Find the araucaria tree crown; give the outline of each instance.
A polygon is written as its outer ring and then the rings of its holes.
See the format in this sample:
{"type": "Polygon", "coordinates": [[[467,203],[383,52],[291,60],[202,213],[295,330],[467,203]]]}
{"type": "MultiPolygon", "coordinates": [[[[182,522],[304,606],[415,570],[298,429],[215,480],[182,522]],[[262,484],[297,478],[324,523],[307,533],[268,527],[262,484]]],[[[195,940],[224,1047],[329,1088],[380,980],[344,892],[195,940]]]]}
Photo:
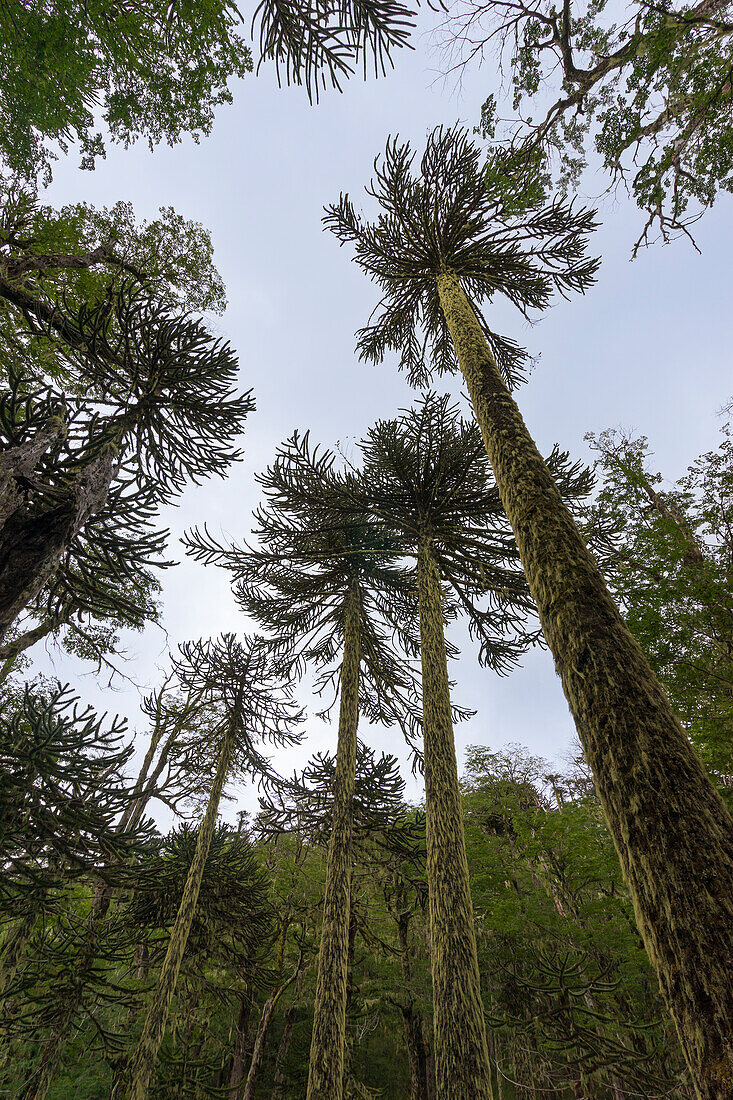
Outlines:
{"type": "Polygon", "coordinates": [[[501,293],[525,314],[546,308],[554,293],[582,292],[592,283],[599,261],[586,255],[587,236],[596,226],[593,211],[559,200],[541,207],[527,186],[518,195],[506,187],[501,158],[487,157],[463,129],[439,127],[430,134],[417,172],[413,171],[415,155],[409,144],[389,138],[383,160],[375,162],[375,178],[368,190],[382,209],[371,223],[358,215],[347,193],[327,208],[323,223],[344,243],[354,244],[354,259],[384,292],[372,322],[358,333],[358,350],[362,358],[379,362],[388,350],[396,350],[412,384],[424,386],[433,374],[457,371],[457,359],[440,305],[436,279],[441,273],[453,272],[469,298],[509,388],[521,380],[526,354],[515,342],[492,331],[480,307],[501,293]]]}

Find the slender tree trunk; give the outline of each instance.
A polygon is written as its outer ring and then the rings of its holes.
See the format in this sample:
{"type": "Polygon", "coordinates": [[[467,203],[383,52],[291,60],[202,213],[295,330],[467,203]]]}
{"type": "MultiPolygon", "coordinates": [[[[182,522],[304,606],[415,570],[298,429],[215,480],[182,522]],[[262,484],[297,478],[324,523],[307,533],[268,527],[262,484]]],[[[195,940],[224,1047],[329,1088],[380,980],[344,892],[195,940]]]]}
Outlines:
{"type": "Polygon", "coordinates": [[[263,1060],[267,1035],[275,1009],[285,987],[281,986],[272,990],[263,1006],[256,1035],[245,1087],[242,1100],[254,1100],[257,1083],[263,1060]]]}
{"type": "Polygon", "coordinates": [[[431,1029],[429,1044],[426,1044],[427,1048],[427,1066],[428,1096],[429,1100],[436,1100],[436,1081],[435,1058],[434,1033],[433,1029],[431,1029]]]}
{"type": "Polygon", "coordinates": [[[290,1047],[297,1011],[296,1006],[291,1004],[286,1011],[283,1031],[276,1058],[273,1088],[271,1100],[282,1100],[286,1078],[284,1069],[290,1047]]]}
{"type": "Polygon", "coordinates": [[[224,736],[205,814],[199,827],[196,847],[156,989],[150,1000],[139,1043],[132,1057],[128,1073],[127,1100],[147,1100],[150,1081],[155,1070],[159,1048],[165,1031],[171,1002],[174,994],[181,964],[196,911],[200,888],[214,830],[223,787],[229,767],[233,746],[233,730],[229,729],[224,736]]]}
{"type": "Polygon", "coordinates": [[[437,276],[440,300],[529,584],[588,761],[629,889],[639,927],[677,1031],[699,1100],[729,1100],[733,1094],[733,854],[733,822],[692,747],[641,650],[624,623],[500,375],[474,313],[454,273],[437,276]]]}
{"type": "Polygon", "coordinates": [[[245,1060],[249,1035],[249,1024],[254,999],[252,992],[248,991],[241,997],[235,1031],[235,1039],[232,1056],[231,1068],[228,1082],[229,1100],[237,1100],[242,1082],[244,1080],[245,1060]]]}
{"type": "Polygon", "coordinates": [[[397,916],[397,929],[401,952],[401,966],[405,993],[408,999],[406,1003],[398,1006],[402,1015],[410,1070],[410,1100],[429,1100],[427,1054],[424,1037],[423,1014],[416,1006],[412,993],[412,972],[409,943],[409,931],[410,914],[404,910],[397,916]]]}
{"type": "Polygon", "coordinates": [[[336,765],[333,786],[333,828],[328,850],[322,932],[315,999],[307,1094],[307,1100],[342,1100],[345,1041],[351,872],[352,868],[352,816],[359,706],[358,702],[360,651],[358,593],[354,591],[345,622],[344,650],[341,669],[339,726],[336,765]]]}
{"type": "Polygon", "coordinates": [[[409,1100],[428,1100],[428,1073],[427,1054],[424,1041],[422,1026],[422,1015],[411,1000],[407,1004],[399,1006],[403,1021],[410,1073],[410,1095],[409,1100]]]}
{"type": "Polygon", "coordinates": [[[441,584],[429,537],[422,535],[418,551],[418,579],[423,690],[427,862],[431,937],[436,1071],[438,1100],[491,1100],[491,1083],[477,954],[452,723],[443,618],[441,584]]]}

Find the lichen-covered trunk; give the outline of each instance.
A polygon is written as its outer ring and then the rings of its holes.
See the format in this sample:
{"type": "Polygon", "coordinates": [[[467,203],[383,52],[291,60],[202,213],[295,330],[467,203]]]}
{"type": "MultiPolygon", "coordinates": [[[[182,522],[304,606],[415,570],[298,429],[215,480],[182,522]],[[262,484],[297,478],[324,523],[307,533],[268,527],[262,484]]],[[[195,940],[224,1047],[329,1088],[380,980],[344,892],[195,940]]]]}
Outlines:
{"type": "Polygon", "coordinates": [[[64,554],[87,519],[104,506],[115,471],[113,447],[106,447],[78,476],[69,497],[55,508],[36,515],[28,515],[23,504],[16,508],[6,517],[0,530],[0,638],[17,617],[38,593],[47,579],[55,572],[64,554]]]}
{"type": "Polygon", "coordinates": [[[270,992],[263,1006],[254,1043],[253,1050],[242,1100],[254,1100],[259,1076],[264,1056],[266,1039],[276,1006],[283,991],[283,987],[278,987],[270,992]]]}
{"type": "Polygon", "coordinates": [[[548,471],[499,372],[473,310],[455,275],[449,272],[437,276],[438,289],[443,310],[543,628],[588,761],[634,905],[637,922],[676,1028],[699,1100],[730,1100],[733,1093],[733,824],[639,646],[627,628],[548,471]]]}
{"type": "Polygon", "coordinates": [[[127,1100],[146,1100],[166,1026],[171,1002],[174,995],[181,964],[196,911],[201,884],[214,830],[223,787],[230,764],[234,738],[232,726],[224,736],[205,814],[199,827],[196,847],[156,988],[149,1002],[143,1029],[128,1070],[127,1100]]]}
{"type": "Polygon", "coordinates": [[[416,1005],[412,993],[412,971],[410,955],[409,932],[410,914],[406,910],[398,914],[397,925],[404,993],[409,1000],[399,1005],[403,1020],[410,1071],[410,1100],[429,1100],[427,1049],[425,1043],[423,1013],[416,1005]]]}
{"type": "Polygon", "coordinates": [[[435,1065],[438,1100],[492,1100],[491,1081],[479,973],[452,722],[440,579],[429,537],[423,535],[417,552],[423,699],[426,806],[426,830],[434,1016],[435,1065]]]}
{"type": "Polygon", "coordinates": [[[352,864],[352,818],[359,706],[358,702],[360,653],[358,595],[355,591],[347,613],[340,685],[340,709],[336,765],[333,784],[333,826],[328,850],[322,931],[315,999],[307,1094],[307,1100],[342,1100],[343,1089],[350,910],[350,891],[352,864]]]}

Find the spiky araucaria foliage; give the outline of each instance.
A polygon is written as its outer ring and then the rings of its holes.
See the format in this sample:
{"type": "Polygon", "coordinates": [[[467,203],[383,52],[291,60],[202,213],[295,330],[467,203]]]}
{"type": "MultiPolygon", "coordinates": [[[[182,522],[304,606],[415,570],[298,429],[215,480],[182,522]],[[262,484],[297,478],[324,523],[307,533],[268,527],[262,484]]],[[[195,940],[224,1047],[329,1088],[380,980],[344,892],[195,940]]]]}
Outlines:
{"type": "Polygon", "coordinates": [[[378,201],[381,213],[371,222],[359,216],[347,194],[326,208],[324,223],[342,243],[354,244],[354,259],[384,292],[373,322],[358,332],[359,356],[378,363],[390,349],[398,352],[400,365],[414,386],[426,385],[434,373],[453,373],[459,367],[440,303],[435,277],[449,270],[456,275],[471,302],[505,380],[510,387],[520,382],[527,353],[511,340],[492,331],[480,306],[500,294],[523,312],[546,309],[554,292],[584,291],[592,282],[599,262],[586,256],[587,235],[595,228],[594,212],[561,200],[537,207],[538,197],[525,186],[519,194],[508,187],[501,156],[488,157],[462,128],[438,128],[429,135],[418,169],[414,171],[415,154],[408,143],[389,138],[383,161],[375,161],[375,178],[366,192],[378,201]]]}
{"type": "MultiPolygon", "coordinates": [[[[500,674],[510,669],[527,646],[542,639],[538,627],[527,631],[526,622],[535,612],[510,525],[503,508],[478,425],[463,419],[449,397],[426,393],[415,406],[394,419],[377,421],[360,445],[364,466],[354,476],[349,489],[354,501],[380,519],[405,554],[416,558],[421,538],[427,534],[443,585],[443,611],[445,620],[461,614],[467,615],[470,632],[479,644],[479,661],[500,674]]],[[[587,495],[592,485],[591,473],[555,447],[546,461],[568,501],[587,495]]],[[[447,642],[447,655],[454,656],[457,650],[447,642]]]]}
{"type": "Polygon", "coordinates": [[[342,82],[361,66],[365,77],[371,67],[376,77],[393,65],[392,51],[409,44],[410,33],[414,26],[415,11],[396,0],[293,0],[286,4],[273,0],[261,0],[253,19],[253,29],[259,29],[260,64],[268,59],[274,61],[279,79],[305,86],[310,100],[317,100],[321,90],[330,84],[340,90],[342,82]]]}
{"type": "Polygon", "coordinates": [[[195,559],[226,568],[233,576],[235,594],[242,607],[267,631],[274,654],[298,676],[310,664],[319,670],[316,687],[321,692],[337,685],[348,605],[356,592],[360,650],[359,707],[367,718],[389,724],[397,721],[410,730],[416,713],[414,697],[415,682],[412,670],[391,644],[392,622],[410,653],[418,651],[415,631],[416,603],[409,574],[399,563],[400,553],[395,541],[363,511],[343,505],[348,482],[335,468],[336,454],[326,449],[312,448],[308,435],[295,435],[279,449],[275,462],[257,479],[268,499],[255,513],[254,542],[239,546],[219,544],[206,529],[186,534],[183,542],[195,559]]]}
{"type": "MultiPolygon", "coordinates": [[[[256,981],[263,973],[262,961],[272,942],[275,914],[268,897],[268,882],[248,838],[222,823],[214,828],[203,872],[196,912],[189,933],[184,960],[195,959],[204,965],[209,963],[232,964],[247,981],[256,981]]],[[[166,837],[156,850],[137,865],[134,894],[121,910],[121,918],[147,950],[147,965],[159,965],[165,946],[158,931],[171,925],[176,916],[196,849],[197,831],[190,823],[185,823],[166,837]]]]}
{"type": "MultiPolygon", "coordinates": [[[[258,776],[261,782],[278,782],[267,761],[255,746],[262,740],[282,745],[296,743],[300,736],[291,728],[302,720],[302,713],[291,700],[291,684],[287,682],[260,638],[247,637],[240,643],[230,634],[219,639],[181,645],[175,667],[177,678],[213,719],[206,736],[218,752],[206,808],[197,831],[196,844],[156,987],[148,1003],[140,1038],[123,1078],[118,1081],[116,1092],[133,1100],[146,1100],[190,934],[197,913],[200,892],[221,798],[227,778],[233,773],[258,776]]],[[[206,762],[208,744],[202,746],[202,758],[206,762]]]]}
{"type": "MultiPolygon", "coordinates": [[[[404,858],[416,858],[416,843],[424,833],[424,822],[420,814],[408,811],[404,800],[405,782],[401,776],[396,758],[383,752],[378,758],[372,749],[359,740],[357,744],[354,791],[352,806],[354,843],[356,847],[373,845],[404,858]]],[[[260,800],[260,810],[255,823],[256,834],[269,838],[284,833],[296,833],[322,845],[328,845],[332,829],[332,794],[336,765],[336,757],[329,753],[316,753],[300,774],[295,774],[290,787],[275,792],[260,800]]]]}
{"type": "Polygon", "coordinates": [[[398,549],[383,528],[358,509],[344,507],[345,477],[334,469],[335,457],[330,451],[311,450],[308,437],[295,435],[281,448],[273,465],[259,478],[268,502],[255,513],[257,546],[222,547],[205,532],[189,534],[184,542],[197,559],[218,564],[233,572],[237,596],[245,609],[269,632],[273,652],[284,667],[298,671],[307,664],[319,669],[316,685],[321,691],[339,682],[339,723],[332,795],[332,830],[328,854],[322,931],[309,1070],[308,1100],[341,1100],[343,1092],[353,835],[353,805],[359,713],[388,724],[398,721],[408,733],[417,720],[415,674],[408,662],[394,651],[391,636],[396,631],[414,653],[415,594],[409,573],[400,566],[398,549]]]}
{"type": "Polygon", "coordinates": [[[149,566],[160,565],[166,534],[155,528],[156,509],[179,494],[187,483],[223,473],[242,454],[233,444],[254,404],[250,393],[236,394],[237,359],[228,345],[210,334],[202,323],[150,299],[145,288],[128,282],[111,290],[102,302],[75,307],[73,318],[54,304],[41,324],[36,314],[24,308],[22,314],[37,337],[41,330],[69,371],[63,387],[52,378],[45,386],[26,372],[11,374],[0,407],[1,463],[9,469],[1,487],[3,522],[0,532],[0,600],[4,629],[26,609],[52,631],[76,614],[138,627],[156,613],[152,597],[157,586],[149,566]]]}
{"type": "Polygon", "coordinates": [[[198,729],[189,728],[187,735],[187,752],[191,752],[197,738],[200,758],[203,762],[214,761],[222,740],[229,739],[232,745],[228,774],[240,778],[252,778],[265,785],[282,782],[257,746],[264,744],[285,747],[297,744],[303,735],[298,729],[304,718],[303,710],[292,700],[292,683],[273,656],[264,639],[254,635],[246,635],[240,640],[231,634],[223,634],[219,638],[186,642],[180,645],[173,666],[178,685],[186,697],[188,710],[199,712],[198,729]]]}
{"type": "MultiPolygon", "coordinates": [[[[697,1095],[705,1100],[722,1100],[729,1095],[733,1074],[733,1044],[723,1021],[733,1014],[733,997],[728,976],[733,945],[733,846],[730,816],[706,774],[647,659],[623,621],[502,376],[472,293],[472,268],[460,269],[460,247],[444,260],[435,244],[446,238],[444,219],[430,219],[430,204],[424,201],[425,218],[410,218],[435,177],[442,187],[430,189],[440,212],[440,192],[451,182],[462,200],[455,206],[459,241],[490,242],[493,229],[483,216],[484,181],[476,170],[480,158],[465,147],[466,163],[449,156],[457,135],[439,136],[431,146],[447,148],[431,177],[431,158],[425,156],[425,180],[415,180],[393,155],[375,192],[388,210],[375,225],[360,225],[347,200],[329,215],[334,228],[357,245],[358,258],[386,289],[383,313],[366,345],[380,355],[398,335],[414,340],[405,362],[416,361],[415,325],[428,314],[424,301],[433,302],[431,361],[449,333],[467,387],[539,616],[585,751],[633,900],[639,927],[682,1042],[697,1095]],[[405,246],[405,256],[394,251],[395,240],[405,246]]],[[[533,216],[517,215],[518,235],[512,240],[512,217],[508,217],[506,246],[492,266],[492,250],[486,247],[478,274],[484,286],[501,290],[523,307],[544,305],[552,288],[582,290],[592,279],[596,264],[584,257],[585,234],[592,226],[592,216],[557,205],[548,208],[552,232],[532,243],[533,216]]],[[[538,212],[540,225],[548,212],[538,212]]]]}
{"type": "Polygon", "coordinates": [[[0,330],[4,344],[5,383],[0,412],[0,628],[6,629],[27,608],[27,616],[3,645],[6,664],[39,638],[92,616],[113,636],[115,626],[139,626],[156,615],[153,564],[160,564],[166,535],[155,524],[157,506],[174,498],[188,482],[223,473],[241,454],[234,444],[253,405],[251,394],[236,392],[237,360],[228,344],[213,335],[188,308],[219,303],[224,290],[212,262],[207,232],[166,211],[159,223],[136,225],[130,208],[96,211],[86,207],[68,207],[58,212],[39,205],[32,191],[0,183],[0,330]]]}
{"type": "Polygon", "coordinates": [[[7,691],[0,707],[0,855],[4,868],[0,905],[15,912],[23,892],[47,891],[69,879],[92,873],[96,877],[113,881],[115,868],[135,853],[136,847],[150,833],[147,824],[131,834],[116,826],[130,802],[132,790],[124,771],[134,748],[125,740],[126,723],[117,717],[108,724],[89,707],[83,707],[68,686],[32,684],[20,691],[7,691]]]}

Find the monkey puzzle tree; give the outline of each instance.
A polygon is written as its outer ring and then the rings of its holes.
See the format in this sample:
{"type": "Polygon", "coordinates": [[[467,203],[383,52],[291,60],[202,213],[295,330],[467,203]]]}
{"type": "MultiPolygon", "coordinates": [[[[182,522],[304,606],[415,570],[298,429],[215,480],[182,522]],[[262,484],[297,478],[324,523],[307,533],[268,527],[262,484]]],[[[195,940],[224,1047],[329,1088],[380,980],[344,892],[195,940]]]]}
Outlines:
{"type": "Polygon", "coordinates": [[[387,609],[409,634],[413,601],[408,575],[399,567],[393,543],[366,515],[342,509],[343,477],[334,470],[335,455],[328,451],[311,450],[308,437],[295,436],[281,448],[273,465],[259,478],[268,502],[256,512],[258,548],[218,545],[206,532],[189,534],[185,541],[195,558],[223,566],[233,574],[236,594],[244,609],[271,635],[273,651],[285,666],[298,671],[310,664],[320,670],[315,687],[324,692],[338,681],[340,697],[337,748],[332,793],[332,828],[329,846],[307,1100],[341,1100],[343,1090],[354,783],[359,713],[380,722],[404,721],[414,695],[414,676],[407,663],[394,652],[384,617],[387,609]]]}
{"type": "Polygon", "coordinates": [[[522,310],[546,307],[553,291],[585,290],[598,264],[585,256],[586,236],[594,226],[592,213],[557,201],[542,210],[523,206],[485,165],[479,150],[461,130],[437,130],[430,136],[419,173],[413,176],[410,146],[390,142],[372,191],[383,210],[374,223],[360,220],[347,196],[327,211],[326,222],[342,241],[354,243],[357,261],[385,292],[377,320],[359,334],[361,356],[379,361],[390,348],[400,349],[402,365],[418,383],[435,371],[462,371],[541,623],[584,747],[631,893],[639,926],[685,1050],[698,1096],[713,1100],[729,1093],[733,1076],[733,1045],[725,1022],[733,1013],[733,991],[728,977],[733,957],[733,830],[731,820],[643,654],[622,619],[508,390],[520,364],[517,347],[491,333],[480,309],[480,302],[501,293],[522,310]]]}
{"type": "Polygon", "coordinates": [[[163,230],[157,228],[150,239],[167,246],[172,272],[164,277],[159,259],[147,278],[126,257],[149,257],[151,242],[142,230],[136,235],[126,216],[95,220],[88,210],[77,216],[42,217],[28,193],[16,192],[4,201],[0,266],[0,330],[7,342],[7,389],[0,406],[0,520],[0,629],[6,630],[26,608],[38,625],[23,629],[5,643],[6,662],[40,637],[76,617],[88,615],[139,627],[153,613],[154,578],[147,567],[160,557],[166,534],[150,529],[158,507],[179,493],[188,480],[223,472],[240,453],[231,446],[253,404],[250,393],[238,395],[233,388],[239,364],[229,346],[209,333],[202,322],[181,311],[181,299],[190,299],[193,272],[200,269],[214,289],[215,279],[199,233],[200,263],[186,265],[163,230]],[[118,253],[112,236],[91,247],[91,239],[106,228],[123,236],[124,250],[118,253]]]}
{"type": "Polygon", "coordinates": [[[185,643],[175,664],[177,676],[183,686],[192,689],[203,707],[213,720],[201,748],[204,758],[211,737],[218,746],[218,754],[205,812],[198,829],[196,849],[189,871],[156,988],[150,1000],[138,1045],[131,1059],[125,1093],[132,1100],[145,1100],[154,1070],[181,964],[196,911],[203,873],[215,828],[218,809],[226,779],[233,774],[256,777],[262,782],[273,778],[269,764],[256,747],[258,741],[290,746],[300,739],[292,727],[302,721],[302,715],[290,698],[291,688],[260,639],[250,636],[240,643],[229,634],[216,641],[185,643]]]}
{"type": "Polygon", "coordinates": [[[0,708],[0,858],[3,868],[0,902],[3,923],[12,924],[0,963],[0,1001],[13,980],[28,940],[41,917],[62,906],[61,890],[92,875],[103,882],[127,881],[123,864],[138,853],[148,837],[150,828],[139,819],[125,828],[119,828],[119,819],[129,807],[133,793],[124,771],[133,750],[124,740],[125,722],[115,718],[108,727],[90,707],[83,708],[68,687],[26,685],[22,692],[7,692],[0,708]]]}
{"type": "MultiPolygon", "coordinates": [[[[377,422],[361,445],[364,461],[355,495],[365,509],[372,510],[417,564],[422,674],[427,841],[427,875],[429,887],[437,1089],[439,1097],[491,1097],[491,1084],[453,732],[447,660],[455,651],[446,641],[443,624],[460,609],[468,615],[470,629],[480,641],[480,660],[499,672],[507,670],[533,638],[522,627],[533,606],[478,428],[461,420],[448,398],[427,394],[419,405],[394,420],[377,422]]],[[[555,451],[548,461],[561,479],[565,493],[577,494],[588,490],[588,477],[555,451]]]]}

